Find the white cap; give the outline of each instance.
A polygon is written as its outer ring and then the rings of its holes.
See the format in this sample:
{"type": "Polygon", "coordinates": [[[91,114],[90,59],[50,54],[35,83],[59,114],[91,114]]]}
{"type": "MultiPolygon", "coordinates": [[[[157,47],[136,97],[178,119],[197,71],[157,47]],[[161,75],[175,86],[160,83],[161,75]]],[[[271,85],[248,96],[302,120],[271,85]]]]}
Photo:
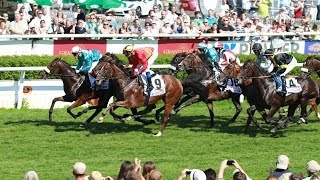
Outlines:
{"type": "Polygon", "coordinates": [[[72,54],[81,52],[81,48],[78,46],[74,46],[72,49],[72,54]]]}
{"type": "Polygon", "coordinates": [[[85,174],[86,170],[86,165],[82,162],[78,162],[73,165],[73,170],[74,174],[82,175],[85,174]]]}
{"type": "Polygon", "coordinates": [[[289,158],[285,155],[280,155],[279,157],[278,155],[277,165],[277,169],[287,169],[289,165],[289,158]]]}
{"type": "Polygon", "coordinates": [[[190,180],[206,180],[206,174],[202,171],[198,169],[192,169],[190,175],[190,180]]]}

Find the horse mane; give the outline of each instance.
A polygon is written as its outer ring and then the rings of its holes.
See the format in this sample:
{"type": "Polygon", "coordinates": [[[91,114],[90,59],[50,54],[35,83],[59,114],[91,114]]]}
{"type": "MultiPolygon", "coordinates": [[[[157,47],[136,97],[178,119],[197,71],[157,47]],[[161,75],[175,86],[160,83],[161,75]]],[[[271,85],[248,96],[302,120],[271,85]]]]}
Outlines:
{"type": "Polygon", "coordinates": [[[310,57],[309,55],[305,61],[312,60],[310,59],[315,59],[319,61],[320,61],[319,57],[318,57],[315,55],[310,55],[310,57]]]}
{"type": "Polygon", "coordinates": [[[124,67],[121,61],[116,55],[116,54],[108,52],[104,55],[108,57],[109,57],[113,60],[114,60],[115,65],[120,68],[123,69],[124,67]]]}
{"type": "Polygon", "coordinates": [[[261,72],[262,72],[263,75],[269,75],[270,73],[266,71],[261,67],[257,64],[257,62],[251,59],[247,60],[243,65],[244,67],[245,65],[250,63],[251,65],[251,63],[254,64],[257,69],[261,72]]]}
{"type": "Polygon", "coordinates": [[[66,65],[66,67],[73,70],[73,69],[69,63],[68,63],[60,57],[58,57],[54,59],[53,62],[58,61],[59,61],[66,65]]]}

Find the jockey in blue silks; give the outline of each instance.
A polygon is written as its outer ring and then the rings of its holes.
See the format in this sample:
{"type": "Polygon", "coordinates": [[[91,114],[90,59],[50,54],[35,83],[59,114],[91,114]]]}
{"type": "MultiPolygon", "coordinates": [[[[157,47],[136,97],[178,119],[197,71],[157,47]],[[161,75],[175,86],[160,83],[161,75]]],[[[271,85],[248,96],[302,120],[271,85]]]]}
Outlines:
{"type": "MultiPolygon", "coordinates": [[[[77,73],[81,73],[83,74],[90,79],[94,79],[91,75],[92,69],[98,64],[99,60],[102,56],[102,54],[97,50],[84,50],[82,49],[78,46],[74,46],[72,49],[72,53],[74,57],[78,59],[78,62],[76,67],[76,71],[77,73]]],[[[89,82],[93,83],[92,81],[89,82]]],[[[92,85],[91,86],[92,88],[92,85]]]]}
{"type": "Polygon", "coordinates": [[[214,68],[218,70],[220,72],[221,72],[221,68],[219,66],[217,62],[217,58],[218,54],[216,50],[213,48],[209,48],[207,44],[204,42],[200,42],[198,45],[198,49],[200,52],[200,53],[205,55],[205,58],[208,58],[212,64],[214,68]]]}

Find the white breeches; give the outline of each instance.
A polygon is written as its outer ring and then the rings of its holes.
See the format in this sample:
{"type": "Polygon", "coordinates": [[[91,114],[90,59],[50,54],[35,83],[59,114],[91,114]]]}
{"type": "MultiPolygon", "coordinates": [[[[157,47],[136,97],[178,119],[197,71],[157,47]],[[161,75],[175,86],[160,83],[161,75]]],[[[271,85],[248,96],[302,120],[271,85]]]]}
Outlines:
{"type": "Polygon", "coordinates": [[[92,63],[91,67],[88,72],[90,72],[88,73],[92,72],[93,68],[97,65],[99,61],[96,61],[92,63]]]}

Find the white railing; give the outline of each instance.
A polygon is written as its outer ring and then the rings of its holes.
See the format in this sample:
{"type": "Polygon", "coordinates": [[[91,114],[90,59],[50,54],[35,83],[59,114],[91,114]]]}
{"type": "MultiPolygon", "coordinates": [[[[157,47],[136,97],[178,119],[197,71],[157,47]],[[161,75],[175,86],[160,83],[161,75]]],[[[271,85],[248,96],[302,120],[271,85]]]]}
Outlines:
{"type": "MultiPolygon", "coordinates": [[[[45,67],[0,67],[0,72],[3,71],[19,71],[20,73],[20,77],[17,84],[16,89],[17,87],[17,109],[19,109],[22,107],[23,95],[23,90],[25,78],[25,72],[28,71],[41,71],[45,69],[45,67]]],[[[151,68],[159,69],[164,68],[173,69],[173,70],[177,69],[173,66],[169,64],[165,64],[161,65],[152,65],[151,68]]]]}
{"type": "Polygon", "coordinates": [[[40,38],[139,38],[158,37],[179,38],[196,38],[217,37],[235,37],[252,36],[250,37],[259,36],[291,36],[312,35],[320,35],[320,32],[293,32],[271,33],[234,33],[230,32],[232,33],[219,33],[215,34],[211,33],[191,34],[140,34],[142,35],[134,34],[50,34],[28,35],[2,35],[1,34],[0,39],[12,39],[33,38],[37,39],[40,38]]]}

